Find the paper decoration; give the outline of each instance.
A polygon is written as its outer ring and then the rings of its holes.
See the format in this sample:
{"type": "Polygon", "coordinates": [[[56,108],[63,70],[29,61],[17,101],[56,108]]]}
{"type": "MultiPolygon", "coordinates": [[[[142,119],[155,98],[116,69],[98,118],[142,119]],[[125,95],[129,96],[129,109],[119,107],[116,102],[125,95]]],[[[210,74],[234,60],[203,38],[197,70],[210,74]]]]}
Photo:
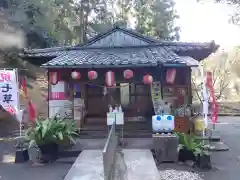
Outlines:
{"type": "Polygon", "coordinates": [[[205,79],[204,74],[202,66],[199,67],[200,69],[202,81],[202,86],[203,102],[203,115],[205,127],[206,129],[208,126],[208,105],[209,107],[208,102],[208,95],[206,87],[206,77],[205,79]]]}
{"type": "Polygon", "coordinates": [[[148,75],[143,76],[143,83],[146,84],[152,84],[153,80],[153,77],[152,76],[148,74],[148,75]]]}
{"type": "Polygon", "coordinates": [[[81,78],[81,76],[80,72],[74,71],[71,73],[71,77],[74,79],[76,79],[76,80],[81,78]]]}
{"type": "Polygon", "coordinates": [[[51,89],[50,89],[51,91],[49,93],[49,100],[62,100],[66,99],[65,87],[65,83],[67,82],[63,81],[60,81],[55,85],[51,85],[51,89]]]}
{"type": "Polygon", "coordinates": [[[49,76],[50,83],[53,85],[56,85],[58,82],[60,78],[60,73],[58,72],[50,72],[49,74],[50,78],[49,76]]]}
{"type": "Polygon", "coordinates": [[[105,82],[106,86],[109,87],[114,87],[115,83],[115,77],[114,72],[110,71],[108,71],[107,73],[106,71],[105,82]]]}
{"type": "Polygon", "coordinates": [[[133,71],[129,69],[125,70],[124,69],[123,75],[125,79],[131,79],[133,76],[133,71]]]}
{"type": "Polygon", "coordinates": [[[215,96],[214,89],[213,85],[212,74],[211,72],[207,72],[206,77],[206,86],[208,89],[210,93],[211,101],[212,99],[211,106],[212,111],[211,118],[213,123],[215,124],[217,120],[218,116],[217,117],[218,111],[218,107],[215,96]]]}
{"type": "Polygon", "coordinates": [[[88,77],[90,80],[94,80],[97,79],[98,75],[96,71],[89,71],[88,73],[88,77]]]}
{"type": "Polygon", "coordinates": [[[15,115],[16,114],[16,110],[13,106],[9,105],[6,109],[10,114],[15,115]]]}
{"type": "Polygon", "coordinates": [[[172,69],[167,69],[166,76],[166,82],[169,84],[173,84],[175,80],[176,74],[176,69],[170,68],[172,69]]]}

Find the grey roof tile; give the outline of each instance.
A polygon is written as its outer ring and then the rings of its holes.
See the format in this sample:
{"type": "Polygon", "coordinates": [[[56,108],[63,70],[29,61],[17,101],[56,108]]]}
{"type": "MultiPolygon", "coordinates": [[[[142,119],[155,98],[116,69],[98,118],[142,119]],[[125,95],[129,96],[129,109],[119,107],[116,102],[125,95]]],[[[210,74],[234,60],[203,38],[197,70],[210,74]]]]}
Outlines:
{"type": "Polygon", "coordinates": [[[79,66],[83,67],[96,66],[109,66],[130,65],[147,65],[168,64],[178,64],[189,65],[183,60],[185,59],[180,57],[172,51],[170,51],[163,47],[148,47],[146,48],[117,48],[97,49],[73,50],[63,54],[42,65],[44,67],[69,66],[67,67],[79,66]]]}

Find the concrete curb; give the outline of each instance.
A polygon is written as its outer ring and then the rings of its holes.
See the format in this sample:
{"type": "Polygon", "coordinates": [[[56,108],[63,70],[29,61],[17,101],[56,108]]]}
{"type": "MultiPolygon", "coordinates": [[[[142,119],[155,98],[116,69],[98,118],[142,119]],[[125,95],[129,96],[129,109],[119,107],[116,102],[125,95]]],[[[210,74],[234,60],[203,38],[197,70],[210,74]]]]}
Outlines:
{"type": "MultiPolygon", "coordinates": [[[[219,113],[218,116],[240,116],[240,113],[219,113]]],[[[209,113],[209,115],[210,115],[210,114],[209,113]]]]}

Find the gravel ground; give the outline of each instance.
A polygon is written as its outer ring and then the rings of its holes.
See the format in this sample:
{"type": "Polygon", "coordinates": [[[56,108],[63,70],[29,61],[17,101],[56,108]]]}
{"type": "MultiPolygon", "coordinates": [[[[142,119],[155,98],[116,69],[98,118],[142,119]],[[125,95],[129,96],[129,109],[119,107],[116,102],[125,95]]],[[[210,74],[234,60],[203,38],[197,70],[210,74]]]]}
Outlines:
{"type": "Polygon", "coordinates": [[[240,163],[240,140],[238,139],[240,136],[240,117],[219,117],[219,124],[216,125],[216,129],[218,130],[222,141],[230,147],[230,150],[225,152],[212,152],[211,158],[212,164],[212,170],[206,171],[202,171],[198,169],[193,168],[188,165],[176,164],[163,164],[159,165],[159,169],[161,180],[238,180],[240,175],[239,167],[240,163]]]}

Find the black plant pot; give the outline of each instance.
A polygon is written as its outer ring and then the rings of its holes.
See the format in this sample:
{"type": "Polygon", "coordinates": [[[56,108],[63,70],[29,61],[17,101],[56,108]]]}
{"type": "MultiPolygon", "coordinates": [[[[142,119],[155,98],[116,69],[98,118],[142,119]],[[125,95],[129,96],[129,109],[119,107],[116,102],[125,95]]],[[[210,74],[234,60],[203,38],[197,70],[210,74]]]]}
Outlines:
{"type": "Polygon", "coordinates": [[[15,163],[20,163],[27,162],[29,160],[29,156],[28,149],[17,149],[15,153],[15,163]]]}
{"type": "Polygon", "coordinates": [[[38,145],[39,148],[41,153],[40,156],[40,161],[44,163],[55,161],[58,157],[59,153],[59,145],[55,143],[46,143],[48,144],[44,144],[38,145]]]}
{"type": "Polygon", "coordinates": [[[193,152],[194,151],[191,151],[185,148],[184,148],[180,150],[178,156],[178,160],[182,162],[184,162],[190,160],[195,161],[195,156],[193,152]]]}
{"type": "Polygon", "coordinates": [[[210,155],[198,155],[196,158],[196,163],[197,167],[201,168],[202,169],[210,169],[212,168],[211,163],[211,159],[210,155]]]}

